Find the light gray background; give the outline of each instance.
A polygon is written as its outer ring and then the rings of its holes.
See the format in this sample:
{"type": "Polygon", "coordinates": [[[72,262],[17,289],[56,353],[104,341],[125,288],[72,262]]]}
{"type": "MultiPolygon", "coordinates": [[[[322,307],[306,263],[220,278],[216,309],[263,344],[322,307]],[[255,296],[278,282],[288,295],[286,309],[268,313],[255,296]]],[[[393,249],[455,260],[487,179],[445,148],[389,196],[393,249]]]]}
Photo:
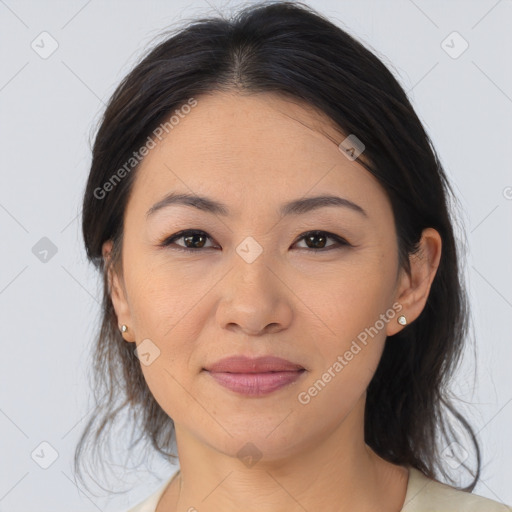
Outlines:
{"type": "MultiPolygon", "coordinates": [[[[133,492],[113,498],[98,499],[78,490],[72,472],[72,454],[88,409],[87,367],[88,353],[99,311],[99,279],[86,262],[80,232],[80,202],[90,162],[89,141],[107,100],[120,80],[158,32],[183,18],[214,13],[214,7],[228,12],[238,4],[200,1],[28,1],[0,0],[0,123],[1,158],[0,219],[2,249],[0,253],[0,306],[2,338],[0,405],[0,512],[125,510],[152,492],[173,469],[162,463],[148,461],[147,470],[126,479],[133,492]],[[59,43],[56,51],[44,60],[30,45],[45,30],[59,43]],[[48,469],[42,469],[30,456],[37,447],[41,460],[51,452],[38,446],[46,440],[60,455],[48,469]],[[57,247],[57,253],[43,263],[31,250],[45,236],[57,247]]],[[[468,243],[467,277],[472,304],[477,355],[477,386],[473,389],[474,364],[471,345],[452,389],[470,404],[466,409],[483,447],[483,472],[475,493],[511,504],[512,442],[511,330],[512,306],[512,149],[512,58],[512,4],[511,0],[451,1],[402,0],[382,1],[317,0],[308,2],[375,50],[404,86],[426,128],[459,195],[468,243]],[[442,43],[455,30],[470,44],[457,59],[444,51],[458,52],[463,42],[452,36],[442,43]]]]}

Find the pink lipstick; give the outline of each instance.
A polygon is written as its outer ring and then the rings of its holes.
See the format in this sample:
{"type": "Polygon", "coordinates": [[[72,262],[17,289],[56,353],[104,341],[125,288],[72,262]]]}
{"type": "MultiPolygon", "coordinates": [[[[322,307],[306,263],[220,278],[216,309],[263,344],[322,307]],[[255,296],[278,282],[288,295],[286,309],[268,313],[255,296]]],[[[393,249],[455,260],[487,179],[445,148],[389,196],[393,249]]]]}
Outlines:
{"type": "Polygon", "coordinates": [[[234,356],[220,360],[204,369],[221,385],[235,392],[250,396],[258,396],[265,395],[282,388],[298,380],[306,370],[299,364],[291,362],[281,358],[270,356],[251,358],[243,356],[234,356]]]}

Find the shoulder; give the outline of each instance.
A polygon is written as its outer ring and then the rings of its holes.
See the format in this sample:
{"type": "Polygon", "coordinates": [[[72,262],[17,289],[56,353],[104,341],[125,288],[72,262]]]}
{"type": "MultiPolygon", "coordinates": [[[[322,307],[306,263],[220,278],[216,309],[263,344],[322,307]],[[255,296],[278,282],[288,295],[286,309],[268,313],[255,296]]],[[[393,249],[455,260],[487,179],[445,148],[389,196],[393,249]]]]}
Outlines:
{"type": "Polygon", "coordinates": [[[155,491],[143,501],[128,510],[127,512],[155,512],[159,501],[165,490],[172,480],[176,477],[180,470],[178,470],[162,483],[159,486],[156,491],[155,491]]]}
{"type": "Polygon", "coordinates": [[[427,477],[421,472],[415,468],[408,466],[409,472],[409,481],[403,507],[401,512],[512,512],[512,508],[499,502],[470,493],[436,481],[427,477]]]}

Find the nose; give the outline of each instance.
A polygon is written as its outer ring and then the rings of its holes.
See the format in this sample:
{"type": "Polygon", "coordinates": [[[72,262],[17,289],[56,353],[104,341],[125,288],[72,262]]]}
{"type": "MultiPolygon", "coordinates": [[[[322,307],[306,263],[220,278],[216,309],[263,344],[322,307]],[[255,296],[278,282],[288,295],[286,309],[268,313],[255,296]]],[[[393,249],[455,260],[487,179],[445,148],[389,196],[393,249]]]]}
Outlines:
{"type": "Polygon", "coordinates": [[[288,327],[292,321],[293,311],[291,302],[293,294],[283,281],[278,272],[267,265],[262,253],[254,262],[249,263],[237,256],[231,270],[219,285],[222,295],[217,308],[217,321],[221,328],[231,331],[253,336],[265,334],[276,333],[288,327]]]}

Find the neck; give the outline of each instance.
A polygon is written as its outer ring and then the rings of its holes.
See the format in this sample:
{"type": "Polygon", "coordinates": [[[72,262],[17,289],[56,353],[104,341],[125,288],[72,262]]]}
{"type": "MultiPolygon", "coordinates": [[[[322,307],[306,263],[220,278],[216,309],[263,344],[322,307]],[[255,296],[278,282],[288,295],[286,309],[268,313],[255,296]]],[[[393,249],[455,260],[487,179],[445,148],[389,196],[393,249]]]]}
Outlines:
{"type": "Polygon", "coordinates": [[[180,461],[180,473],[173,483],[173,489],[167,489],[157,508],[157,512],[181,512],[199,510],[203,512],[232,512],[236,511],[297,512],[320,510],[327,512],[352,512],[356,510],[373,510],[381,512],[399,512],[405,499],[408,476],[407,468],[389,463],[376,455],[364,442],[362,424],[357,424],[363,416],[360,409],[365,406],[363,400],[351,411],[338,430],[320,440],[314,439],[308,444],[293,448],[287,456],[272,459],[263,453],[258,461],[226,455],[206,445],[188,431],[175,428],[180,461]],[[360,436],[354,436],[354,432],[360,432],[360,436]]]}

